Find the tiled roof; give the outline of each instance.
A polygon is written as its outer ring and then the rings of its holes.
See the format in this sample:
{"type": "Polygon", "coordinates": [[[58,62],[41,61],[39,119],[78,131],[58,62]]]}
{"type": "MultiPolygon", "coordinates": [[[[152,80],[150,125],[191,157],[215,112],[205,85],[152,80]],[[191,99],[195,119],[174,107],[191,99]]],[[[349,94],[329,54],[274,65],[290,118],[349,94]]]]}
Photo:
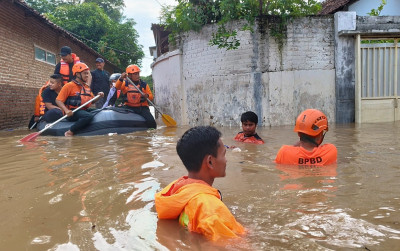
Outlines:
{"type": "Polygon", "coordinates": [[[338,11],[342,10],[343,8],[354,2],[358,1],[359,0],[325,0],[322,4],[322,8],[320,12],[318,13],[321,15],[333,14],[338,11]]]}

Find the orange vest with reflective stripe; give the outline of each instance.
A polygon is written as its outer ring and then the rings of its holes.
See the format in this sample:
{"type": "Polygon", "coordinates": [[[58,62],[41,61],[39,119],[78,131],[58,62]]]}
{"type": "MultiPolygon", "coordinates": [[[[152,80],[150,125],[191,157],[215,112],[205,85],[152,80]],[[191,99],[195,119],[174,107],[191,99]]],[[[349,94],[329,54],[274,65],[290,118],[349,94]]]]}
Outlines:
{"type": "Polygon", "coordinates": [[[35,111],[34,115],[38,117],[44,115],[44,112],[46,107],[44,103],[43,102],[42,93],[44,90],[44,89],[48,87],[50,83],[50,81],[47,81],[46,84],[41,87],[35,101],[35,111]]]}
{"type": "MultiPolygon", "coordinates": [[[[71,110],[78,107],[83,104],[87,102],[93,97],[90,87],[86,85],[82,85],[74,80],[71,82],[75,84],[80,88],[80,92],[70,96],[66,99],[65,104],[67,107],[67,108],[71,110]]],[[[82,110],[89,108],[91,104],[90,102],[88,105],[81,109],[84,109],[82,110]]]]}
{"type": "MultiPolygon", "coordinates": [[[[60,73],[62,76],[62,80],[64,85],[70,81],[72,81],[69,78],[70,73],[70,69],[69,64],[65,62],[65,61],[61,59],[60,64],[60,73]]],[[[75,64],[80,62],[80,60],[78,56],[75,55],[77,54],[71,53],[73,59],[75,64]]]]}
{"type": "Polygon", "coordinates": [[[337,162],[337,151],[336,147],[332,144],[325,144],[314,148],[312,151],[309,151],[304,148],[300,146],[295,146],[283,145],[279,151],[276,157],[275,162],[279,164],[304,165],[328,165],[337,162]]]}

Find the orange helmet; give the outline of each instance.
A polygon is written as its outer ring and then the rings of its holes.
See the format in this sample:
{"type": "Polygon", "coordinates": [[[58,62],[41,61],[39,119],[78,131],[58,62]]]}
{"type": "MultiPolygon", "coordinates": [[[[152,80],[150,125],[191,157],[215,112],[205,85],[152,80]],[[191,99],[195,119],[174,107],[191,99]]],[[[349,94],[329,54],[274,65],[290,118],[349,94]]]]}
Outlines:
{"type": "Polygon", "coordinates": [[[80,63],[82,62],[75,64],[74,63],[72,70],[74,76],[77,74],[75,73],[79,73],[84,71],[85,70],[89,69],[89,67],[84,63],[80,63]]]}
{"type": "Polygon", "coordinates": [[[328,131],[328,122],[327,118],[324,113],[318,110],[314,109],[308,109],[304,111],[297,117],[295,126],[294,131],[297,132],[303,133],[310,136],[316,136],[322,132],[323,131],[328,131]]]}
{"type": "Polygon", "coordinates": [[[126,69],[126,73],[133,73],[140,72],[140,68],[136,65],[129,65],[126,69]]]}

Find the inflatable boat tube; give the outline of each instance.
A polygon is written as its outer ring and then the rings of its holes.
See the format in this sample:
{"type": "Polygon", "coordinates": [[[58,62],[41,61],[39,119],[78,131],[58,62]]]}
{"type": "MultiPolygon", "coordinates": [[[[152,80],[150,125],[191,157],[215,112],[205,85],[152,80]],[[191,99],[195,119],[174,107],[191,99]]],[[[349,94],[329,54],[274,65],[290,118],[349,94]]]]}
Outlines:
{"type": "MultiPolygon", "coordinates": [[[[119,134],[130,133],[136,131],[140,131],[147,130],[148,128],[145,123],[145,119],[141,116],[129,110],[124,108],[110,107],[92,111],[95,115],[93,119],[89,125],[83,129],[75,133],[75,135],[84,136],[105,135],[111,133],[115,133],[119,134]]],[[[71,126],[74,122],[69,122],[68,120],[64,119],[42,133],[42,135],[60,136],[64,136],[64,134],[71,126]]],[[[48,123],[42,121],[39,122],[37,127],[39,131],[43,129],[48,123]]]]}

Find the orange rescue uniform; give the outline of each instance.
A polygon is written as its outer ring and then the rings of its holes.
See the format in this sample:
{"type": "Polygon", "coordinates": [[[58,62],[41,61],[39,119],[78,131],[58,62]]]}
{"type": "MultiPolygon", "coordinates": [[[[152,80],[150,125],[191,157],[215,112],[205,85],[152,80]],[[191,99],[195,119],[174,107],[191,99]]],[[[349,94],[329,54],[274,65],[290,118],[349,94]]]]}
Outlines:
{"type": "MultiPolygon", "coordinates": [[[[83,84],[83,85],[75,81],[70,81],[72,82],[67,83],[61,90],[56,99],[64,103],[67,107],[69,109],[77,108],[80,105],[85,103],[94,97],[93,93],[91,92],[90,88],[87,84],[83,84]]],[[[85,110],[90,107],[91,103],[90,103],[83,108],[81,109],[85,110]]]]}
{"type": "Polygon", "coordinates": [[[234,140],[246,143],[263,144],[264,144],[264,141],[259,137],[257,133],[251,136],[246,136],[243,132],[239,132],[235,137],[234,140]]]}
{"type": "MultiPolygon", "coordinates": [[[[60,61],[60,69],[59,74],[63,75],[62,76],[62,80],[63,84],[69,83],[67,82],[70,81],[70,68],[68,63],[66,63],[62,58],[60,61]]],[[[75,53],[71,53],[71,55],[73,59],[73,64],[81,63],[79,58],[75,53]]]]}
{"type": "MultiPolygon", "coordinates": [[[[140,99],[141,95],[137,90],[136,88],[126,81],[120,81],[119,78],[115,85],[115,88],[122,91],[123,94],[126,94],[127,98],[126,96],[127,101],[125,103],[126,106],[135,107],[145,106],[149,106],[147,100],[140,102],[140,99]]],[[[149,85],[141,80],[139,80],[139,84],[137,86],[144,94],[148,94],[149,96],[148,98],[151,102],[153,99],[153,95],[149,86],[149,85]]]]}
{"type": "Polygon", "coordinates": [[[302,147],[298,146],[283,145],[279,151],[276,157],[275,162],[279,164],[302,165],[328,165],[334,163],[336,163],[337,159],[337,151],[336,147],[332,144],[325,144],[314,148],[311,152],[302,147]]]}
{"type": "Polygon", "coordinates": [[[244,233],[245,229],[241,224],[237,222],[235,218],[226,206],[221,200],[221,196],[218,190],[201,180],[193,179],[184,176],[179,179],[171,183],[160,192],[155,195],[155,204],[159,219],[179,219],[179,223],[189,229],[189,231],[196,232],[205,235],[208,239],[217,240],[224,237],[232,238],[244,233]]]}

